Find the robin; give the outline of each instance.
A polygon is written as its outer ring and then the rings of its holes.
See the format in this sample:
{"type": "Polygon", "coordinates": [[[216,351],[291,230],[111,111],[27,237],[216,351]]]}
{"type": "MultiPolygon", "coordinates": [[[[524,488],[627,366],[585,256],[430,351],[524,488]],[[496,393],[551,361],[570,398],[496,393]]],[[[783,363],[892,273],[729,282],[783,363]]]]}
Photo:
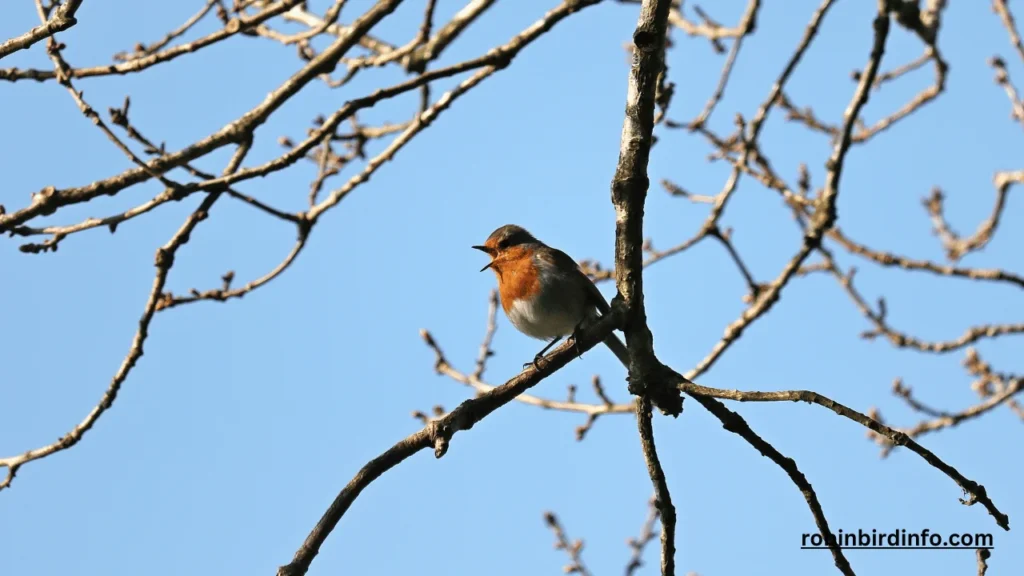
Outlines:
{"type": "MultiPolygon", "coordinates": [[[[564,337],[573,335],[587,323],[610,311],[610,306],[598,289],[570,256],[539,241],[526,230],[516,225],[505,225],[494,231],[481,246],[472,246],[490,255],[491,261],[480,270],[492,269],[497,277],[502,308],[515,328],[526,335],[549,342],[535,357],[532,363],[535,367],[546,352],[564,337]]],[[[630,366],[626,345],[612,332],[603,341],[626,367],[630,366]]]]}

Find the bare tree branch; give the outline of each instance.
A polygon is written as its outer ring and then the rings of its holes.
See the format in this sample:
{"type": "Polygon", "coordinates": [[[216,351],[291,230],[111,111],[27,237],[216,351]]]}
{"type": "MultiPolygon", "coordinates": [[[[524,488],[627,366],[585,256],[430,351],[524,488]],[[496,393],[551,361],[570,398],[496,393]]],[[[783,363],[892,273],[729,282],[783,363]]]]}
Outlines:
{"type": "Polygon", "coordinates": [[[66,2],[52,7],[48,18],[44,19],[42,24],[19,36],[10,39],[0,44],[0,59],[14,52],[28,48],[40,41],[51,37],[58,32],[65,30],[77,24],[76,13],[81,6],[83,0],[66,0],[66,2]]]}
{"type": "Polygon", "coordinates": [[[662,524],[661,539],[661,572],[663,576],[672,576],[675,572],[675,509],[655,447],[651,417],[652,400],[666,413],[676,416],[682,411],[682,397],[660,379],[666,369],[655,357],[653,351],[653,335],[648,327],[643,299],[642,256],[644,203],[649,186],[647,171],[654,124],[655,94],[659,76],[664,70],[665,37],[671,0],[643,0],[633,38],[633,61],[629,77],[625,119],[623,124],[618,162],[612,182],[612,200],[616,213],[616,283],[618,294],[615,299],[624,310],[624,329],[630,361],[629,372],[629,391],[637,395],[636,410],[642,449],[654,490],[656,502],[662,524]]]}
{"type": "MultiPolygon", "coordinates": [[[[210,210],[219,197],[220,193],[211,193],[206,196],[170,240],[156,251],[155,264],[157,271],[149,297],[146,303],[130,348],[100,401],[79,424],[55,443],[14,456],[0,459],[0,467],[6,467],[8,472],[4,481],[0,482],[0,490],[9,487],[20,467],[27,463],[70,448],[79,442],[84,435],[113,404],[125,380],[143,354],[143,346],[148,336],[150,324],[157,309],[161,294],[178,249],[188,241],[192,232],[199,223],[207,218],[210,210]]],[[[238,169],[250,148],[252,142],[246,141],[239,146],[224,171],[228,173],[238,169]]]]}
{"type": "MultiPolygon", "coordinates": [[[[761,0],[748,0],[736,19],[725,25],[701,8],[678,0],[617,0],[640,9],[629,51],[632,58],[619,155],[610,191],[616,218],[614,267],[604,268],[594,260],[579,263],[595,282],[615,280],[618,293],[608,314],[532,368],[495,387],[485,380],[497,326],[497,293],[490,293],[482,340],[455,368],[428,330],[420,334],[433,353],[435,372],[470,388],[467,400],[449,412],[440,404],[412,414],[423,426],[369,462],[344,486],[279,576],[304,575],[323,544],[359,495],[383,473],[425,448],[443,458],[454,436],[510,402],[573,414],[577,441],[585,438],[598,419],[619,414],[634,416],[654,496],[639,537],[628,540],[627,576],[638,572],[646,545],[660,536],[661,574],[676,573],[676,513],[654,438],[652,408],[678,417],[684,393],[785,472],[802,495],[840,573],[854,574],[840,547],[835,544],[818,495],[795,461],[753,430],[729,402],[803,402],[821,407],[864,428],[884,456],[901,446],[950,479],[963,491],[962,505],[981,504],[999,527],[1009,530],[1009,519],[980,485],[919,443],[924,436],[982,420],[1004,407],[1024,421],[1024,380],[1018,366],[991,366],[984,348],[993,340],[1024,335],[1020,317],[971,322],[958,338],[932,341],[912,326],[891,324],[886,299],[865,296],[878,287],[854,282],[856,269],[843,262],[846,254],[884,269],[884,280],[910,272],[941,287],[953,277],[1001,286],[1000,298],[1019,298],[1024,276],[1006,266],[970,267],[958,261],[992,246],[1000,230],[1013,231],[1010,189],[1024,181],[1024,169],[995,171],[992,208],[970,236],[954,231],[961,216],[946,207],[939,187],[922,202],[948,262],[913,257],[851,236],[836,226],[838,199],[847,154],[943,96],[949,66],[938,47],[947,1],[875,0],[871,54],[863,69],[852,72],[856,87],[840,120],[798,103],[804,98],[788,82],[809,52],[833,0],[821,0],[758,108],[739,111],[722,133],[710,120],[736,84],[748,35],[774,32],[758,26],[761,0]],[[861,412],[811,390],[738,390],[706,387],[693,382],[721,361],[746,330],[774,309],[786,288],[822,272],[845,296],[870,326],[860,336],[930,355],[965,349],[963,382],[978,398],[951,408],[913,378],[893,374],[892,401],[909,408],[917,421],[899,426],[884,422],[877,407],[861,412]],[[658,360],[644,302],[644,268],[690,252],[705,240],[714,240],[714,253],[747,305],[685,375],[658,360]],[[689,209],[708,210],[694,229],[674,231],[671,241],[643,236],[650,150],[658,127],[687,130],[677,135],[708,149],[708,162],[723,162],[728,175],[716,191],[689,173],[662,179],[662,186],[689,209]],[[785,263],[775,277],[768,277],[743,244],[759,231],[734,230],[725,211],[745,198],[748,185],[768,190],[796,225],[801,242],[776,258],[785,263]],[[568,384],[566,396],[534,395],[528,390],[618,328],[627,335],[630,402],[613,402],[623,391],[607,389],[596,374],[588,387],[568,384]],[[728,53],[706,98],[690,99],[696,83],[670,76],[666,60],[673,28],[707,41],[718,55],[728,53]],[[815,187],[808,162],[778,156],[762,134],[775,107],[799,128],[828,137],[824,181],[815,187]],[[919,81],[916,94],[870,122],[862,116],[870,94],[919,81]],[[922,45],[919,54],[882,69],[892,20],[922,45]],[[687,89],[687,99],[672,99],[678,85],[687,89]],[[934,75],[911,74],[930,66],[934,75]]],[[[74,48],[57,41],[59,31],[92,24],[75,20],[82,0],[35,0],[41,25],[0,44],[0,58],[44,42],[52,68],[0,68],[0,81],[34,80],[67,92],[79,110],[120,152],[120,173],[59,189],[48,185],[10,212],[0,205],[0,226],[29,254],[54,252],[73,234],[104,227],[114,234],[120,225],[142,225],[174,202],[189,201],[192,212],[156,253],[154,281],[127,354],[87,416],[56,442],[0,459],[2,492],[25,464],[73,447],[110,408],[143,353],[154,314],[187,304],[237,300],[282,276],[299,258],[323,215],[364,185],[457,101],[515,60],[520,51],[574,13],[601,0],[566,0],[504,43],[494,42],[474,57],[437,66],[462,35],[482,23],[495,0],[463,0],[453,16],[441,21],[437,1],[322,2],[316,12],[301,0],[196,0],[196,12],[164,28],[167,32],[113,55],[112,60],[75,68],[74,48]],[[224,125],[202,128],[200,140],[168,145],[130,120],[128,100],[102,117],[98,91],[86,101],[79,78],[107,84],[176,60],[180,65],[197,61],[184,56],[243,42],[259,42],[294,52],[299,62],[258,105],[224,125]],[[294,225],[297,238],[282,249],[283,258],[267,271],[244,282],[231,269],[204,288],[171,289],[170,276],[178,252],[222,197],[253,207],[262,220],[294,225]],[[243,166],[258,131],[299,93],[318,86],[334,89],[336,103],[313,113],[311,125],[288,128],[275,154],[243,166]],[[251,191],[249,181],[293,168],[312,168],[308,185],[267,198],[251,191]],[[412,12],[404,38],[376,35],[403,5],[412,12]],[[405,105],[407,110],[388,122],[367,124],[368,108],[405,105]],[[371,78],[372,69],[384,69],[401,77],[357,93],[371,78]],[[115,206],[83,220],[81,208],[97,206],[104,196],[120,196],[115,206]],[[213,152],[235,152],[224,170],[203,168],[213,152]],[[132,189],[151,183],[164,190],[136,198],[132,189]],[[298,198],[299,212],[285,208],[298,198]]],[[[988,63],[1010,104],[1010,121],[1024,127],[1024,103],[1003,59],[996,55],[988,63]]],[[[543,517],[568,557],[567,573],[592,574],[582,558],[583,540],[570,540],[554,512],[543,517]]],[[[996,15],[1023,63],[1024,48],[1008,1],[991,0],[996,15]]],[[[986,573],[989,550],[977,550],[977,573],[986,573]]]]}
{"type": "Polygon", "coordinates": [[[432,421],[422,429],[400,441],[364,466],[338,495],[297,552],[292,561],[278,570],[278,576],[293,576],[305,574],[322,544],[360,493],[380,475],[421,450],[432,447],[436,458],[441,458],[447,452],[450,440],[459,431],[467,430],[491,413],[558,370],[577,356],[577,350],[586,351],[598,344],[617,327],[621,320],[620,313],[613,311],[579,333],[574,342],[565,342],[548,355],[539,370],[531,365],[518,375],[500,386],[475,398],[467,400],[441,418],[432,421]]]}
{"type": "MultiPolygon", "coordinates": [[[[206,47],[225,40],[235,35],[246,31],[273,17],[277,16],[299,4],[302,0],[282,0],[269,4],[257,14],[243,16],[229,20],[225,27],[205,37],[161,51],[131,59],[115,65],[104,65],[86,68],[71,69],[67,72],[70,79],[112,75],[121,75],[139,72],[155,65],[167,62],[185,54],[194,53],[206,47]]],[[[41,81],[56,79],[58,75],[54,72],[30,69],[23,70],[13,69],[0,69],[0,80],[14,81],[27,79],[41,81]]]]}
{"type": "Polygon", "coordinates": [[[1009,9],[1007,0],[992,0],[993,10],[997,13],[1010,36],[1010,40],[1017,52],[1023,63],[1024,61],[1024,45],[1016,28],[1015,20],[1009,9]]]}

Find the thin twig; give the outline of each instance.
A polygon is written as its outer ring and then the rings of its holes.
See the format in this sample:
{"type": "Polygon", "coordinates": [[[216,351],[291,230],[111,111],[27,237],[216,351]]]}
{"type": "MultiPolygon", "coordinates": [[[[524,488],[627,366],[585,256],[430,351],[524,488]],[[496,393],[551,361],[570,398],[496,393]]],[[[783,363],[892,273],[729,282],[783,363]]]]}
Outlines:
{"type": "MultiPolygon", "coordinates": [[[[20,467],[27,463],[70,448],[79,442],[98,420],[113,404],[125,380],[143,354],[143,345],[149,335],[149,328],[159,302],[177,251],[182,246],[187,243],[194,228],[208,216],[210,209],[219,197],[218,193],[208,194],[167,243],[156,250],[155,263],[157,272],[130,348],[99,402],[79,424],[57,441],[44,447],[27,451],[16,456],[0,459],[0,467],[7,467],[7,477],[0,484],[0,490],[9,487],[20,467]]],[[[251,147],[251,141],[246,140],[235,152],[224,171],[228,173],[238,168],[251,147]]]]}
{"type": "Polygon", "coordinates": [[[196,13],[184,22],[181,26],[169,32],[160,40],[149,45],[138,44],[132,53],[119,53],[114,55],[114,60],[121,61],[128,61],[140,58],[154,53],[162,49],[173,40],[183,35],[205,17],[214,6],[218,6],[222,0],[207,0],[204,6],[196,13]]]}
{"type": "Polygon", "coordinates": [[[483,377],[487,361],[493,354],[491,345],[496,328],[496,315],[499,301],[497,290],[491,290],[488,300],[489,304],[487,318],[487,325],[484,336],[481,343],[478,356],[476,362],[476,368],[472,375],[473,381],[479,382],[483,377]]]}
{"type": "Polygon", "coordinates": [[[715,90],[697,117],[689,123],[691,127],[701,126],[706,123],[717,104],[721,101],[735,62],[745,37],[753,32],[756,26],[756,19],[760,6],[760,0],[750,0],[737,28],[741,29],[741,33],[735,37],[722,70],[715,90]]]}
{"type": "MultiPolygon", "coordinates": [[[[194,53],[208,46],[215,44],[254,27],[267,20],[283,13],[303,0],[281,0],[266,6],[261,12],[251,15],[246,15],[230,20],[224,28],[196,40],[114,65],[104,65],[86,68],[72,68],[67,72],[70,78],[83,78],[99,76],[122,75],[139,72],[155,65],[167,62],[186,54],[194,53]]],[[[58,78],[54,71],[10,68],[12,69],[0,69],[0,79],[9,81],[26,80],[44,81],[58,78]]]]}
{"type": "Polygon", "coordinates": [[[1011,43],[1017,51],[1022,63],[1024,63],[1024,44],[1019,33],[1016,28],[1015,20],[1008,6],[1007,0],[992,0],[992,5],[994,10],[999,16],[1004,26],[1009,34],[1011,43]]]}
{"type": "Polygon", "coordinates": [[[626,543],[632,551],[631,557],[626,567],[625,572],[626,576],[633,576],[634,572],[643,566],[642,555],[647,544],[655,538],[656,534],[654,530],[655,525],[659,518],[659,513],[656,504],[656,500],[653,496],[649,502],[649,510],[648,515],[644,523],[639,537],[635,538],[629,538],[626,543]]]}
{"type": "Polygon", "coordinates": [[[583,540],[570,541],[554,513],[545,511],[544,516],[545,524],[552,530],[555,536],[555,549],[564,550],[569,557],[570,563],[563,567],[563,572],[567,574],[578,574],[581,576],[591,576],[591,574],[582,561],[581,553],[583,549],[583,540]]]}

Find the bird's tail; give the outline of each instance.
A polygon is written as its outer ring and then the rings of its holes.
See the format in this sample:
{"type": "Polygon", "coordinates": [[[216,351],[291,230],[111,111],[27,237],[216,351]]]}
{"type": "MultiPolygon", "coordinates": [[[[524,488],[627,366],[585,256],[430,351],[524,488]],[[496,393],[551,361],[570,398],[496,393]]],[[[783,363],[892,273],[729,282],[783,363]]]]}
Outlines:
{"type": "Polygon", "coordinates": [[[625,345],[617,336],[614,332],[608,335],[603,341],[606,346],[613,352],[623,365],[628,371],[629,365],[629,354],[625,345]]]}
{"type": "MultiPolygon", "coordinates": [[[[626,369],[629,370],[629,354],[626,345],[617,336],[615,332],[611,332],[603,341],[606,346],[612,351],[626,369]]],[[[588,326],[600,317],[596,309],[591,309],[588,314],[588,318],[584,320],[584,326],[588,326]]]]}

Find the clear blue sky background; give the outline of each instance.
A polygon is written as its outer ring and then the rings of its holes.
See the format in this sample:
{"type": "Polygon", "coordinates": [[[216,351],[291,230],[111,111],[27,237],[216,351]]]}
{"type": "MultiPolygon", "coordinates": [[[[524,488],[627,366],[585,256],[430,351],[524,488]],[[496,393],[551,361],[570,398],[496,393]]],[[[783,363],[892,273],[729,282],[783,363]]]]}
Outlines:
{"type": "MultiPolygon", "coordinates": [[[[456,105],[319,224],[305,253],[287,274],[241,301],[192,305],[157,315],[143,357],[113,407],[76,448],[26,466],[0,498],[0,556],[9,575],[270,574],[289,559],[338,491],[365,462],[421,426],[409,412],[459,404],[470,391],[433,373],[433,357],[417,330],[430,328],[456,366],[472,370],[494,277],[478,272],[484,256],[470,249],[498,225],[516,222],[577,258],[612,261],[614,216],[608,193],[619,145],[634,7],[607,2],[570,18],[456,105]]],[[[314,561],[311,574],[560,574],[565,558],[542,521],[542,511],[555,510],[572,538],[585,538],[584,560],[596,575],[619,573],[630,555],[624,539],[639,533],[651,491],[632,417],[603,417],[581,444],[572,435],[582,417],[511,404],[455,439],[445,459],[421,452],[373,484],[352,507],[314,561]]],[[[54,441],[91,410],[127,351],[153,277],[153,254],[200,199],[192,198],[107,232],[98,229],[68,238],[56,254],[22,255],[11,238],[0,243],[0,454],[7,456],[54,441]]],[[[992,207],[994,171],[1021,168],[1022,133],[985,59],[1007,55],[1012,77],[1024,83],[1024,71],[987,2],[952,2],[940,42],[952,68],[944,97],[849,156],[840,191],[840,223],[855,239],[918,258],[943,258],[920,202],[933,185],[944,186],[954,227],[969,234],[992,207]]],[[[1021,421],[1006,408],[922,442],[986,489],[1017,530],[1003,533],[980,506],[962,507],[954,482],[904,450],[883,461],[861,426],[805,404],[733,405],[762,436],[796,461],[816,490],[833,530],[894,529],[996,533],[990,575],[1018,574],[1024,563],[1021,421]]],[[[778,573],[814,575],[836,573],[828,551],[799,551],[801,534],[816,530],[803,498],[784,473],[691,401],[681,419],[655,418],[655,433],[678,513],[678,566],[705,576],[778,573]]],[[[821,276],[798,280],[701,383],[739,389],[814,389],[862,411],[876,404],[895,425],[917,421],[888,391],[897,376],[935,406],[956,410],[976,402],[958,352],[937,358],[857,338],[869,326],[831,279],[821,276]]],[[[176,150],[252,108],[299,66],[293,51],[263,39],[241,38],[135,76],[78,83],[99,111],[132,95],[132,120],[149,135],[176,150]]],[[[130,164],[77,110],[67,93],[54,83],[0,84],[0,202],[14,211],[41,187],[78,185],[125,170],[130,164]]],[[[743,282],[719,245],[709,243],[648,269],[646,303],[659,357],[682,371],[701,359],[743,308],[743,282]]],[[[1019,289],[887,271],[844,257],[861,268],[857,283],[869,299],[886,296],[893,324],[928,339],[952,339],[973,323],[1022,321],[1019,289]]],[[[243,282],[266,272],[287,253],[294,229],[225,199],[179,253],[169,289],[212,288],[228,268],[243,282]]],[[[854,90],[849,71],[863,67],[870,49],[873,3],[845,1],[833,8],[788,93],[836,123],[854,90]]],[[[73,66],[100,64],[139,41],[152,42],[197,9],[200,2],[85,2],[75,29],[58,35],[73,66]]],[[[736,110],[750,116],[780,71],[818,1],[767,2],[712,125],[727,132],[736,110]]],[[[724,219],[758,280],[769,281],[798,247],[801,238],[775,194],[744,180],[724,219]]],[[[260,129],[251,164],[272,157],[278,135],[302,136],[311,119],[400,74],[376,70],[342,91],[314,85],[260,129]]],[[[695,193],[716,193],[728,171],[706,161],[706,144],[686,133],[661,131],[650,165],[653,182],[667,176],[695,193]]],[[[711,92],[724,56],[676,31],[669,65],[677,88],[671,118],[692,119],[711,92]]],[[[848,551],[857,574],[974,574],[974,551],[848,551]]],[[[443,63],[477,56],[535,20],[555,2],[501,1],[450,48],[443,63]]],[[[798,162],[808,162],[815,185],[822,184],[829,141],[788,123],[776,109],[762,136],[776,170],[795,180],[798,162]]],[[[589,376],[600,373],[614,399],[625,401],[624,372],[605,349],[595,349],[534,389],[537,394],[561,399],[572,382],[589,401],[589,376]]],[[[645,230],[661,248],[690,236],[707,209],[651,190],[645,230]]],[[[997,240],[966,263],[1023,271],[1020,193],[1012,192],[997,240]]],[[[500,318],[487,378],[497,384],[514,375],[539,347],[500,318]]],[[[302,208],[314,169],[305,165],[241,188],[290,210],[302,208]]],[[[865,119],[882,118],[931,80],[928,68],[872,96],[865,119]]],[[[61,224],[112,212],[153,196],[160,187],[148,185],[60,213],[61,224]]],[[[30,2],[6,2],[0,12],[0,37],[8,38],[37,24],[30,2]]],[[[978,347],[997,370],[1021,371],[1019,335],[978,347]]],[[[403,44],[418,27],[422,2],[411,2],[376,32],[403,44]]],[[[884,70],[918,56],[921,43],[894,25],[884,70]]],[[[362,116],[367,120],[403,121],[414,96],[362,116]]],[[[40,47],[4,60],[2,66],[50,67],[40,47]]],[[[707,7],[720,22],[735,23],[746,2],[734,0],[707,7]]],[[[657,546],[650,545],[642,573],[656,573],[657,546]]],[[[438,16],[450,17],[462,3],[441,0],[438,16]]],[[[202,167],[219,172],[227,156],[220,154],[202,167]]],[[[358,0],[345,7],[349,17],[368,3],[358,0]]]]}

